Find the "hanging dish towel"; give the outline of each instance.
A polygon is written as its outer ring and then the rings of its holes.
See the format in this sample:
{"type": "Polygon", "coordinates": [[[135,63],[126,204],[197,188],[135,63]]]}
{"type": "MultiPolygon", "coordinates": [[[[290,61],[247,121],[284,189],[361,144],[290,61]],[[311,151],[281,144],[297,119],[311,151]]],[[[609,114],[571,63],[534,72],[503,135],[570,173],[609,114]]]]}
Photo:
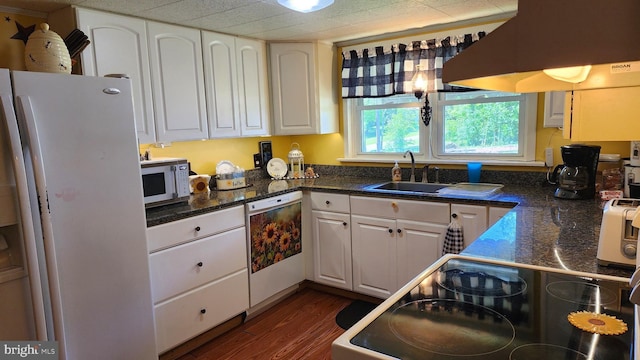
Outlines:
{"type": "Polygon", "coordinates": [[[457,214],[452,214],[452,221],[448,226],[446,234],[444,240],[442,255],[450,253],[455,254],[459,254],[463,250],[464,246],[463,230],[461,225],[457,219],[457,214]]]}

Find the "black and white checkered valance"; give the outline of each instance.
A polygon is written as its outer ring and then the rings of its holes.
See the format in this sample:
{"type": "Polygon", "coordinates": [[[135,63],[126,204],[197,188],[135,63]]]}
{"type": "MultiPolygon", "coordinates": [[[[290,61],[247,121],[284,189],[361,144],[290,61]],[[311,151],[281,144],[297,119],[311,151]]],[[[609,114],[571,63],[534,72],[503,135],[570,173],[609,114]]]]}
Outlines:
{"type": "Polygon", "coordinates": [[[380,97],[413,92],[411,83],[417,64],[427,74],[429,81],[427,92],[448,91],[460,90],[461,88],[442,83],[442,67],[444,63],[484,36],[486,32],[480,32],[476,34],[467,34],[459,36],[411,42],[411,44],[397,44],[386,50],[381,47],[376,47],[372,49],[353,50],[343,53],[342,74],[342,98],[380,97]]]}

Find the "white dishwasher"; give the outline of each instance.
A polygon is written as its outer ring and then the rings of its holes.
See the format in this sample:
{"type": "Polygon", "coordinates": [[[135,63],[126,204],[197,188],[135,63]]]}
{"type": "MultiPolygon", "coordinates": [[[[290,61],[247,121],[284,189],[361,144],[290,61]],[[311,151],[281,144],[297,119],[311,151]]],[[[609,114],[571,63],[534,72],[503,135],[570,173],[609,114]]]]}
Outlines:
{"type": "Polygon", "coordinates": [[[250,307],[254,307],[272,296],[301,282],[305,279],[304,257],[303,258],[301,222],[302,214],[302,191],[295,191],[246,204],[248,254],[250,297],[250,307]]]}

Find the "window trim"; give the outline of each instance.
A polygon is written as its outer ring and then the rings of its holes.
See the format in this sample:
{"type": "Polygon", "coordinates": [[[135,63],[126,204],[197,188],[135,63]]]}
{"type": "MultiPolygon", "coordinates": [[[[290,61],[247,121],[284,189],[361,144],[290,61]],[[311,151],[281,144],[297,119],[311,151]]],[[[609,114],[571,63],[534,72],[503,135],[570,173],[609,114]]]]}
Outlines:
{"type": "MultiPolygon", "coordinates": [[[[524,131],[523,142],[523,156],[491,156],[481,155],[477,156],[468,154],[456,155],[438,155],[436,151],[439,140],[435,132],[440,130],[441,123],[437,101],[434,97],[438,94],[430,94],[430,101],[433,108],[433,114],[432,121],[427,131],[421,132],[425,135],[419,141],[425,141],[424,152],[414,154],[416,161],[438,164],[455,164],[466,163],[471,159],[480,161],[487,165],[524,166],[544,166],[543,162],[535,161],[537,112],[537,93],[524,94],[526,98],[524,115],[521,111],[520,116],[524,116],[524,124],[521,120],[521,126],[524,131]]],[[[385,163],[396,161],[401,162],[409,162],[402,158],[403,153],[372,154],[371,155],[360,153],[359,149],[360,141],[354,138],[359,132],[359,124],[357,111],[358,107],[357,103],[358,99],[342,99],[344,126],[344,151],[345,157],[337,160],[342,162],[385,163]]]]}

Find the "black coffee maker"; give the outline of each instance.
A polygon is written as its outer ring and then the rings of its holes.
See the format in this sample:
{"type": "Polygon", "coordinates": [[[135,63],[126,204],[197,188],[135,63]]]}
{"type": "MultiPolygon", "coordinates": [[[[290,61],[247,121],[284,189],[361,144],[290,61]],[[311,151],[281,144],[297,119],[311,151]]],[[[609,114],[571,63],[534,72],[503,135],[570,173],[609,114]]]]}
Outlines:
{"type": "Polygon", "coordinates": [[[554,197],[568,199],[589,199],[594,198],[595,194],[596,175],[599,156],[601,147],[595,146],[576,144],[561,146],[561,153],[564,164],[559,165],[555,168],[551,178],[553,183],[559,185],[554,194],[554,197]]]}

